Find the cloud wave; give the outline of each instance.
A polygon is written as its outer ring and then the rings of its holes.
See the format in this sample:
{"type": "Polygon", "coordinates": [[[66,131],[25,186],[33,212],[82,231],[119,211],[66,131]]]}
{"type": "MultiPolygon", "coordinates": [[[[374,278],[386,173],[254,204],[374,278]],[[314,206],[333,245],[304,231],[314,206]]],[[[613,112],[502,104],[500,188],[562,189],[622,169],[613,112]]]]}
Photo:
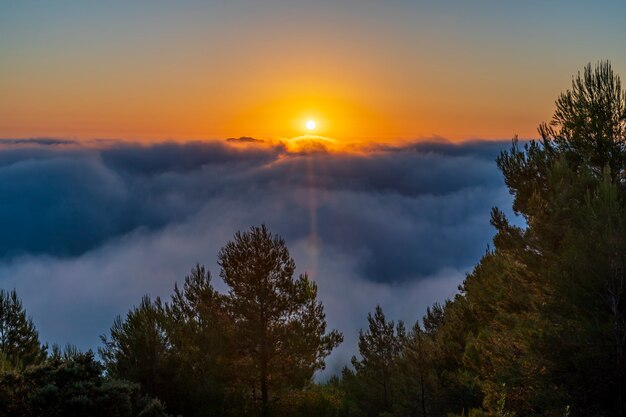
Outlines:
{"type": "Polygon", "coordinates": [[[307,271],[318,282],[330,325],[344,331],[347,341],[331,359],[331,369],[345,363],[356,348],[356,332],[377,302],[393,317],[414,322],[430,303],[452,296],[465,274],[484,252],[492,236],[488,212],[493,205],[508,209],[511,199],[493,160],[510,142],[470,142],[455,144],[443,141],[428,141],[395,146],[371,145],[356,153],[326,151],[313,147],[295,152],[280,144],[240,141],[141,144],[121,142],[106,142],[84,145],[62,140],[7,140],[0,149],[0,228],[0,287],[17,289],[45,340],[60,343],[73,342],[82,348],[94,348],[117,314],[123,314],[145,294],[166,296],[196,262],[204,263],[217,275],[215,255],[236,231],[263,223],[285,238],[300,271],[307,271]]]}

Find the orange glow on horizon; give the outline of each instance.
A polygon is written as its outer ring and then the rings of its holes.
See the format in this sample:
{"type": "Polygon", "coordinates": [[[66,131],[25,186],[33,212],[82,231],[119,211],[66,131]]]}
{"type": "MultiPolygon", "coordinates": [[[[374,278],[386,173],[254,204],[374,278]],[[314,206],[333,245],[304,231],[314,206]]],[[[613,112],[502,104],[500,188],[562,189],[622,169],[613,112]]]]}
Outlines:
{"type": "MultiPolygon", "coordinates": [[[[388,142],[440,137],[455,141],[467,139],[507,139],[518,133],[520,137],[536,137],[536,125],[550,116],[552,101],[546,101],[545,109],[521,112],[516,111],[517,102],[486,108],[473,102],[475,97],[455,98],[448,90],[456,87],[453,83],[438,91],[436,83],[416,82],[401,89],[392,85],[394,81],[384,82],[363,71],[347,70],[348,78],[339,76],[322,67],[314,73],[293,72],[290,77],[260,73],[251,78],[235,73],[226,78],[180,78],[172,85],[136,85],[128,89],[126,81],[112,82],[105,87],[88,74],[83,79],[58,81],[54,84],[20,84],[19,79],[5,88],[8,99],[0,103],[0,127],[0,137],[57,137],[81,139],[106,138],[140,141],[219,139],[248,136],[266,140],[301,136],[312,132],[304,125],[309,120],[315,120],[315,134],[346,142],[388,142]]],[[[495,96],[498,90],[490,90],[487,99],[494,103],[500,101],[495,96]]]]}
{"type": "MultiPolygon", "coordinates": [[[[508,30],[508,25],[493,26],[493,13],[505,11],[506,6],[478,14],[468,2],[456,5],[470,14],[456,14],[407,2],[389,7],[380,1],[359,9],[345,2],[279,2],[281,7],[270,7],[264,2],[246,2],[246,8],[233,2],[172,4],[163,1],[143,7],[107,2],[79,2],[65,11],[52,2],[33,7],[26,2],[14,2],[2,12],[0,52],[4,59],[0,71],[0,138],[52,137],[78,139],[111,138],[138,141],[217,139],[246,136],[269,140],[313,133],[305,128],[306,120],[316,120],[315,134],[343,141],[383,142],[439,137],[455,141],[470,139],[509,139],[516,134],[523,138],[537,137],[537,125],[551,118],[557,96],[570,86],[570,76],[590,59],[611,57],[617,72],[623,74],[626,63],[619,38],[611,35],[622,28],[620,19],[596,26],[601,30],[590,32],[595,41],[576,42],[577,47],[556,47],[565,39],[577,39],[579,25],[569,25],[570,38],[551,24],[543,6],[535,11],[545,25],[530,26],[522,13],[519,30],[508,30]],[[498,31],[487,37],[487,27],[498,31]],[[547,57],[548,65],[535,65],[547,57]]],[[[513,13],[502,14],[507,23],[513,13]]]]}
{"type": "MultiPolygon", "coordinates": [[[[0,102],[0,126],[0,137],[58,137],[82,139],[111,138],[142,141],[220,139],[231,137],[249,136],[265,140],[300,136],[311,132],[304,123],[309,120],[315,120],[315,134],[343,141],[384,142],[410,140],[418,138],[443,137],[455,141],[467,139],[508,139],[517,134],[521,137],[536,137],[536,126],[551,115],[552,99],[545,102],[545,109],[535,106],[533,111],[516,112],[518,101],[487,107],[474,103],[477,98],[470,95],[461,99],[446,91],[456,87],[453,83],[438,90],[436,83],[416,82],[401,89],[388,82],[372,79],[373,75],[353,70],[347,78],[330,73],[324,68],[316,68],[316,74],[294,72],[288,79],[272,74],[259,74],[250,79],[236,73],[216,81],[207,77],[192,79],[181,78],[173,85],[140,85],[127,88],[125,82],[107,84],[106,88],[88,75],[83,79],[69,80],[56,84],[20,84],[18,80],[5,88],[8,99],[0,102]]],[[[485,98],[493,103],[500,101],[496,96],[498,90],[492,89],[485,98]]]]}

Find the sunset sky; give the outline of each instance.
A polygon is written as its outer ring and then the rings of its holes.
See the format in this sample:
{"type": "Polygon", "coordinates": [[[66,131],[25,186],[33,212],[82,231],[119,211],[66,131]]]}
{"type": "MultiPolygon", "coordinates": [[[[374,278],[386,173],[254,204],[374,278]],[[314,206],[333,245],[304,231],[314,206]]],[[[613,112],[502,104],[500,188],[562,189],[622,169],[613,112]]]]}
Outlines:
{"type": "Polygon", "coordinates": [[[557,94],[569,86],[572,74],[588,62],[610,58],[617,73],[626,71],[625,1],[504,1],[407,1],[401,0],[379,1],[355,0],[327,1],[270,0],[266,1],[56,1],[0,1],[0,138],[59,137],[76,139],[121,138],[128,140],[203,139],[249,136],[266,139],[302,135],[306,120],[317,120],[317,134],[347,141],[383,141],[440,137],[451,139],[507,139],[517,134],[524,138],[535,137],[537,124],[550,118],[557,94]]]}
{"type": "MultiPolygon", "coordinates": [[[[537,137],[537,124],[551,119],[556,98],[588,62],[610,59],[616,74],[626,77],[626,1],[483,0],[183,1],[0,1],[0,289],[16,289],[45,342],[96,350],[117,315],[123,315],[145,295],[166,297],[197,262],[219,277],[216,254],[236,232],[262,223],[285,239],[300,272],[306,272],[318,283],[330,327],[344,331],[345,341],[330,360],[329,373],[342,368],[356,351],[357,335],[377,303],[383,306],[389,317],[413,324],[432,303],[451,298],[491,242],[490,209],[497,205],[520,227],[525,223],[511,209],[511,196],[494,161],[516,133],[523,140],[537,137]],[[306,130],[307,121],[315,122],[315,129],[306,130]]],[[[216,278],[218,291],[226,289],[216,278]]]]}

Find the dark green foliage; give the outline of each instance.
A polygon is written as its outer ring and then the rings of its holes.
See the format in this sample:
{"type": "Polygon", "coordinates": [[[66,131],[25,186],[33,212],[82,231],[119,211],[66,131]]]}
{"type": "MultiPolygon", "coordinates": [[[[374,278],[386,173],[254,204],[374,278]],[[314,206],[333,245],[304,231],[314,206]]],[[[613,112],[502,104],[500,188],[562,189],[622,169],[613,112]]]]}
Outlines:
{"type": "Polygon", "coordinates": [[[521,150],[515,141],[513,147],[498,158],[498,164],[514,197],[514,209],[525,217],[528,227],[523,230],[510,225],[501,212],[494,210],[492,222],[496,228],[495,249],[485,256],[464,284],[465,299],[480,327],[468,334],[464,362],[485,395],[484,406],[494,414],[499,409],[501,396],[506,395],[508,408],[522,415],[562,415],[566,407],[571,407],[571,415],[622,415],[626,412],[624,402],[625,285],[626,237],[626,206],[624,183],[626,152],[626,101],[618,79],[606,62],[594,67],[589,66],[573,80],[572,89],[559,97],[553,121],[540,127],[542,141],[529,143],[521,150]]]}
{"type": "Polygon", "coordinates": [[[39,365],[31,366],[22,371],[18,370],[7,371],[0,373],[0,417],[107,417],[111,416],[122,417],[137,417],[142,416],[163,417],[167,416],[160,402],[145,397],[140,394],[139,385],[104,377],[102,365],[95,361],[92,352],[73,354],[69,360],[54,356],[39,365]]]}
{"type": "Polygon", "coordinates": [[[365,332],[361,330],[359,334],[359,347],[360,359],[353,357],[352,362],[356,372],[356,382],[353,393],[362,407],[363,412],[369,416],[376,416],[383,412],[391,412],[395,398],[392,383],[392,377],[396,369],[398,358],[405,342],[406,334],[403,322],[399,321],[396,326],[393,321],[387,322],[382,307],[376,306],[374,315],[368,314],[368,328],[365,332]]]}
{"type": "Polygon", "coordinates": [[[226,304],[233,325],[237,355],[236,362],[243,383],[250,387],[253,399],[260,390],[261,412],[267,416],[270,402],[275,402],[280,399],[278,394],[281,390],[304,387],[310,382],[315,371],[324,368],[324,359],[342,340],[341,334],[334,330],[326,334],[326,323],[322,305],[317,299],[317,285],[304,273],[294,280],[295,262],[291,257],[283,239],[270,233],[265,226],[251,228],[249,232],[236,234],[233,241],[227,243],[217,256],[221,270],[220,275],[229,288],[226,304]]]}
{"type": "Polygon", "coordinates": [[[182,289],[176,286],[170,302],[152,301],[146,296],[140,305],[129,312],[125,320],[118,318],[112,326],[110,337],[103,337],[104,346],[100,352],[111,375],[139,383],[147,393],[162,400],[169,412],[186,416],[227,415],[244,415],[254,413],[283,412],[281,399],[298,397],[291,391],[309,386],[315,371],[324,368],[324,359],[343,337],[336,331],[327,332],[322,304],[317,301],[317,286],[304,274],[294,280],[295,264],[281,238],[270,234],[263,225],[246,233],[237,233],[233,242],[229,242],[218,255],[222,278],[231,290],[227,295],[220,294],[212,287],[210,272],[198,265],[186,279],[182,289]]]}
{"type": "Polygon", "coordinates": [[[281,417],[346,417],[345,408],[345,393],[335,384],[327,384],[323,385],[317,384],[312,384],[302,390],[291,390],[282,401],[280,409],[280,413],[281,417]]]}
{"type": "Polygon", "coordinates": [[[138,307],[134,307],[128,314],[124,322],[119,316],[115,321],[111,329],[111,339],[102,338],[105,346],[100,352],[108,371],[112,375],[140,383],[145,390],[154,396],[166,390],[172,375],[168,362],[168,357],[170,345],[169,336],[166,332],[166,318],[158,304],[152,303],[149,297],[145,296],[138,307]]]}
{"type": "MultiPolygon", "coordinates": [[[[516,285],[517,291],[505,299],[512,301],[499,309],[489,323],[498,320],[508,325],[497,328],[489,342],[494,347],[494,340],[509,340],[509,346],[500,348],[500,353],[519,352],[494,369],[500,377],[493,382],[507,382],[510,403],[529,414],[552,410],[555,415],[561,413],[565,406],[572,405],[572,415],[621,415],[624,411],[624,325],[624,274],[626,205],[623,180],[626,157],[626,98],[608,63],[601,63],[594,70],[590,65],[573,82],[572,89],[559,97],[553,122],[540,126],[542,143],[528,145],[525,154],[515,147],[497,160],[515,197],[515,207],[527,218],[528,228],[522,232],[511,229],[505,221],[496,222],[500,241],[516,235],[516,243],[509,246],[496,243],[496,251],[491,255],[501,271],[508,271],[507,281],[516,285]]],[[[483,277],[482,281],[499,279],[504,274],[492,272],[483,277]]]]}
{"type": "Polygon", "coordinates": [[[171,358],[175,371],[174,378],[168,383],[168,389],[172,398],[167,404],[176,402],[176,412],[185,416],[206,415],[209,410],[215,410],[222,414],[234,407],[233,401],[239,401],[237,389],[225,396],[227,386],[234,376],[228,364],[232,351],[232,330],[224,306],[224,299],[212,286],[210,272],[198,264],[185,279],[182,290],[176,284],[171,302],[164,305],[164,312],[167,319],[167,331],[171,345],[171,358]]]}
{"type": "Polygon", "coordinates": [[[38,363],[45,358],[45,347],[41,346],[39,340],[38,333],[31,319],[27,317],[21,302],[15,290],[10,292],[0,289],[0,369],[15,367],[24,367],[29,365],[38,363]]]}
{"type": "Polygon", "coordinates": [[[397,395],[396,403],[394,407],[394,415],[405,416],[444,416],[450,413],[480,405],[480,394],[469,380],[464,372],[459,372],[462,368],[462,356],[465,345],[465,336],[473,322],[464,309],[464,304],[457,299],[456,303],[449,302],[444,306],[437,304],[427,309],[426,315],[422,318],[423,328],[418,321],[407,336],[397,363],[397,372],[392,376],[397,395]]]}
{"type": "Polygon", "coordinates": [[[425,416],[437,402],[435,382],[432,367],[434,359],[432,341],[424,332],[418,322],[408,334],[396,361],[397,369],[392,376],[393,387],[397,394],[394,406],[395,414],[418,416],[425,416]]]}
{"type": "Polygon", "coordinates": [[[129,311],[125,320],[118,317],[111,328],[110,338],[102,337],[104,345],[100,353],[110,374],[139,384],[149,394],[162,400],[170,412],[187,416],[202,415],[222,415],[227,401],[225,385],[230,373],[225,363],[228,352],[229,331],[222,298],[212,287],[210,273],[198,264],[185,279],[182,290],[176,285],[170,303],[164,303],[158,299],[154,302],[145,296],[140,305],[129,311]]]}
{"type": "MultiPolygon", "coordinates": [[[[389,413],[399,416],[444,416],[452,414],[478,416],[622,416],[626,413],[626,95],[608,63],[602,62],[593,69],[590,65],[572,81],[572,89],[558,97],[553,121],[540,126],[541,141],[532,141],[521,147],[515,139],[510,150],[502,153],[497,161],[514,199],[513,209],[526,220],[526,228],[514,227],[498,209],[492,211],[492,223],[496,230],[493,249],[488,251],[462,285],[460,294],[442,307],[434,306],[408,335],[392,367],[393,405],[389,413]]],[[[372,406],[373,395],[358,397],[362,384],[371,389],[375,385],[357,373],[345,369],[341,383],[349,397],[356,398],[365,415],[383,415],[380,407],[372,406]]],[[[387,339],[386,349],[394,349],[394,343],[387,339]]]]}

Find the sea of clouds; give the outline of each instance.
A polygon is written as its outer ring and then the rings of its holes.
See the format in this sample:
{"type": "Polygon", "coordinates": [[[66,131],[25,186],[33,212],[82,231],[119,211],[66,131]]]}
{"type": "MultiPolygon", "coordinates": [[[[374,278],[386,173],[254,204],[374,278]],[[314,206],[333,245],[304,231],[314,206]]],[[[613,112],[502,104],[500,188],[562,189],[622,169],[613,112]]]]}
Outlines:
{"type": "Polygon", "coordinates": [[[121,141],[93,141],[86,143],[57,139],[0,139],[0,288],[17,289],[44,342],[64,344],[70,342],[83,349],[99,347],[99,335],[107,332],[115,317],[139,302],[143,294],[167,297],[196,263],[205,264],[213,273],[216,287],[222,290],[215,254],[237,232],[262,223],[284,237],[301,273],[305,271],[317,282],[330,327],[343,331],[346,342],[329,358],[329,373],[348,363],[356,348],[358,329],[366,325],[366,315],[379,303],[391,319],[404,319],[410,326],[423,315],[427,306],[454,296],[465,275],[484,253],[494,232],[489,224],[490,209],[495,205],[510,213],[511,198],[494,161],[499,152],[509,146],[510,141],[474,141],[455,144],[441,140],[418,141],[398,146],[369,145],[354,152],[326,152],[323,147],[296,151],[278,143],[266,144],[246,138],[225,141],[141,144],[121,141]]]}

